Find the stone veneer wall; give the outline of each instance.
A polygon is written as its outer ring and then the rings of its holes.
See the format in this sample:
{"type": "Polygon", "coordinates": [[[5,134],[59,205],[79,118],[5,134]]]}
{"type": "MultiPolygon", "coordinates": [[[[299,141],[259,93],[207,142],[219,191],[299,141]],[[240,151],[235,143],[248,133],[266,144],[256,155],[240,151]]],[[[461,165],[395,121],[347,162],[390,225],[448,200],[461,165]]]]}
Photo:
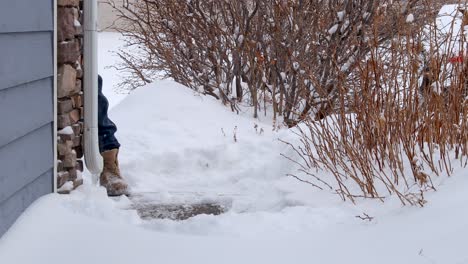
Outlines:
{"type": "Polygon", "coordinates": [[[59,193],[66,194],[81,185],[83,182],[81,175],[83,168],[83,149],[82,145],[83,137],[83,87],[82,83],[83,71],[82,63],[83,47],[83,27],[82,0],[57,0],[57,65],[58,69],[57,76],[57,125],[58,129],[57,146],[58,155],[57,174],[57,187],[59,193]]]}

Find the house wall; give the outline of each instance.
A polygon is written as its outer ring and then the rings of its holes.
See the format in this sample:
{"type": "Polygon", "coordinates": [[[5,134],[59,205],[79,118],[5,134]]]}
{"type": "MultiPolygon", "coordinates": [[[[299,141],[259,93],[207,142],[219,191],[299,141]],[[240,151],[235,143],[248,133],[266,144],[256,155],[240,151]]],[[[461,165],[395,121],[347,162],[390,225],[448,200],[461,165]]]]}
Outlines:
{"type": "Polygon", "coordinates": [[[53,26],[53,0],[17,0],[13,1],[1,1],[0,6],[0,236],[4,234],[21,213],[34,201],[41,196],[53,192],[54,149],[53,142],[53,91],[54,87],[53,68],[54,63],[53,26]]]}
{"type": "Polygon", "coordinates": [[[57,0],[57,15],[57,122],[58,135],[57,140],[57,181],[58,193],[65,194],[81,185],[83,181],[81,174],[83,170],[83,149],[82,145],[83,139],[83,83],[82,79],[83,75],[83,65],[82,61],[83,53],[83,1],[77,0],[57,0]]]}

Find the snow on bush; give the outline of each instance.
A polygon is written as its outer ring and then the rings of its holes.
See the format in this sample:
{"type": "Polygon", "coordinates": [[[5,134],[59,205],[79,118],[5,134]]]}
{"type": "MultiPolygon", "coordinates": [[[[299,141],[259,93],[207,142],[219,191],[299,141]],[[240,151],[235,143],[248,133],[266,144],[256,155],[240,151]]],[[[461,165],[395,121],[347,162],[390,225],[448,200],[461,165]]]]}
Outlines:
{"type": "Polygon", "coordinates": [[[467,154],[466,104],[462,99],[466,97],[464,65],[447,66],[447,52],[440,52],[455,46],[449,33],[441,46],[438,25],[433,14],[439,5],[425,1],[338,1],[198,1],[153,1],[141,0],[117,10],[127,25],[119,30],[128,38],[128,46],[137,48],[135,53],[121,51],[120,56],[124,61],[122,69],[132,73],[125,83],[133,88],[152,81],[158,76],[167,77],[192,89],[220,100],[234,111],[240,112],[239,104],[247,103],[254,108],[254,117],[258,117],[260,110],[272,109],[274,120],[280,119],[291,128],[304,122],[306,128],[298,126],[302,145],[295,147],[303,162],[302,173],[313,176],[310,172],[317,169],[333,172],[335,184],[315,176],[319,183],[353,201],[357,197],[383,199],[386,195],[395,193],[404,204],[424,204],[423,192],[433,188],[431,176],[451,173],[453,153],[463,163],[467,154]],[[329,127],[330,119],[335,124],[329,127]]]}
{"type": "Polygon", "coordinates": [[[301,1],[256,0],[240,1],[221,0],[159,1],[143,0],[129,3],[125,8],[116,8],[126,26],[119,29],[128,39],[128,46],[137,48],[136,55],[122,50],[120,56],[124,62],[121,68],[133,74],[123,83],[132,89],[152,81],[158,77],[168,77],[192,89],[219,99],[234,111],[238,111],[238,104],[247,103],[254,108],[254,117],[258,116],[260,109],[271,107],[275,118],[282,118],[291,128],[310,114],[322,119],[330,114],[339,101],[336,96],[339,89],[359,75],[360,65],[374,46],[383,46],[395,40],[395,36],[410,29],[417,32],[431,16],[425,14],[434,7],[422,1],[411,1],[410,5],[403,1],[343,1],[339,0],[301,1]],[[411,14],[419,23],[404,23],[411,14]]]}
{"type": "Polygon", "coordinates": [[[444,13],[422,31],[417,33],[412,30],[402,31],[400,36],[401,42],[392,43],[387,48],[375,47],[371,50],[366,62],[359,64],[360,76],[355,78],[354,87],[341,87],[336,96],[340,102],[335,114],[323,120],[308,119],[304,125],[298,127],[298,134],[303,141],[297,146],[291,146],[303,159],[300,163],[302,167],[300,180],[310,179],[311,183],[321,188],[331,189],[345,199],[355,200],[362,197],[382,200],[390,194],[396,194],[403,204],[425,205],[424,191],[436,189],[432,181],[439,176],[450,176],[455,168],[466,167],[468,163],[468,112],[466,76],[467,67],[462,60],[449,60],[450,56],[467,45],[459,36],[461,29],[461,15],[456,10],[458,5],[446,7],[442,10],[452,9],[450,18],[444,13]],[[331,171],[334,177],[328,178],[318,177],[317,171],[331,171]]]}

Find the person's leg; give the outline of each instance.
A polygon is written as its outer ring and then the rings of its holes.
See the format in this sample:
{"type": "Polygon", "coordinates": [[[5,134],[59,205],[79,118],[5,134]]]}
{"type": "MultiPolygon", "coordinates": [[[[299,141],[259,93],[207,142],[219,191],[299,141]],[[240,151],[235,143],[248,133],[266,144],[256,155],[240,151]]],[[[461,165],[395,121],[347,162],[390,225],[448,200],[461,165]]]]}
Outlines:
{"type": "Polygon", "coordinates": [[[117,130],[116,125],[109,119],[108,115],[108,111],[109,103],[107,99],[102,92],[103,81],[100,75],[98,75],[98,124],[99,144],[100,152],[102,152],[114,149],[118,149],[120,146],[120,144],[114,135],[117,130]]]}
{"type": "Polygon", "coordinates": [[[118,155],[120,144],[114,135],[117,130],[116,125],[108,118],[108,108],[109,104],[107,99],[102,92],[103,81],[100,75],[98,77],[98,123],[99,145],[100,151],[103,158],[104,167],[100,177],[100,184],[106,188],[109,196],[116,196],[128,194],[128,187],[127,185],[121,176],[118,161],[118,155]]]}

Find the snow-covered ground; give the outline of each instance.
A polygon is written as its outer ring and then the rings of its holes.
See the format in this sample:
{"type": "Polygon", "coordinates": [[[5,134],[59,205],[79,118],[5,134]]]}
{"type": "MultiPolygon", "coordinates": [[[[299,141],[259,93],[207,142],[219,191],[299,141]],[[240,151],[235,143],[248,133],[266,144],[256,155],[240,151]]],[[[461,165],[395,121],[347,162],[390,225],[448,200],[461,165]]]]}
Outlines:
{"type": "MultiPolygon", "coordinates": [[[[0,239],[0,263],[237,263],[412,263],[443,263],[468,264],[468,180],[466,169],[458,169],[451,178],[441,178],[437,186],[439,191],[426,194],[427,205],[423,208],[401,206],[396,198],[388,198],[384,204],[374,201],[361,201],[356,205],[341,201],[338,196],[318,190],[285,175],[296,172],[296,166],[279,154],[292,155],[291,149],[277,139],[293,142],[297,140],[291,131],[284,129],[273,131],[269,118],[253,119],[246,113],[237,115],[212,98],[199,95],[167,79],[136,90],[124,99],[112,93],[112,87],[104,88],[113,106],[110,116],[119,126],[117,136],[122,145],[120,159],[122,171],[135,193],[150,193],[154,203],[189,203],[203,201],[215,201],[230,209],[220,216],[200,215],[184,221],[160,220],[145,221],[140,219],[135,211],[128,209],[132,201],[125,197],[108,199],[104,189],[91,185],[90,175],[85,175],[85,185],[66,197],[54,194],[42,198],[29,208],[5,236],[0,239]],[[373,221],[361,220],[356,216],[373,216],[373,221]]],[[[107,50],[119,38],[115,33],[100,34],[107,50]]],[[[110,70],[103,76],[114,85],[119,81],[110,70]]],[[[112,59],[102,55],[105,61],[112,63],[112,59]]]]}

